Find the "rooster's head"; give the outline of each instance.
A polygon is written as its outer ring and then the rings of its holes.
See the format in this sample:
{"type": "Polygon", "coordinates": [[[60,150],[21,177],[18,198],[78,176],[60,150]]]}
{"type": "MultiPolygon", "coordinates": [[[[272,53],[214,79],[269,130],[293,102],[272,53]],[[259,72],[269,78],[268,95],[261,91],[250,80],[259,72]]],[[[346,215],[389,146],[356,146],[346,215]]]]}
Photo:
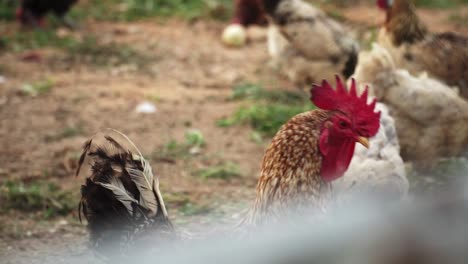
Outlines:
{"type": "Polygon", "coordinates": [[[324,80],[321,85],[314,85],[311,91],[311,100],[319,109],[330,111],[330,117],[323,125],[320,133],[319,146],[320,151],[323,157],[322,176],[326,181],[331,181],[342,175],[349,165],[354,152],[355,142],[361,143],[364,147],[369,147],[369,143],[368,138],[373,136],[377,133],[380,126],[380,112],[374,112],[376,102],[375,98],[370,104],[367,104],[368,98],[368,88],[359,96],[357,92],[355,79],[353,79],[349,92],[339,78],[337,77],[337,86],[336,90],[332,88],[328,82],[324,80]]]}

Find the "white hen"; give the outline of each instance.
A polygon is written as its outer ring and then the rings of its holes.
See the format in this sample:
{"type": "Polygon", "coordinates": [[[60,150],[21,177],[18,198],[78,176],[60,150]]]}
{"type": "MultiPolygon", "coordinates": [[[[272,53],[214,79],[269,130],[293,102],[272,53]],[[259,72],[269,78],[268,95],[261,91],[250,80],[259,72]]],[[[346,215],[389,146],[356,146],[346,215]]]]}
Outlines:
{"type": "Polygon", "coordinates": [[[396,68],[388,51],[375,43],[371,52],[362,52],[359,57],[359,64],[356,69],[355,78],[362,84],[368,83],[371,87],[370,92],[374,94],[380,102],[384,103],[390,108],[390,113],[396,121],[396,127],[401,148],[401,155],[406,160],[413,160],[428,161],[439,157],[454,156],[463,152],[468,146],[468,102],[459,96],[457,89],[423,75],[417,77],[413,76],[406,70],[396,68]]]}
{"type": "Polygon", "coordinates": [[[334,182],[335,189],[340,195],[342,201],[348,202],[354,198],[359,198],[363,196],[370,196],[386,202],[398,201],[406,197],[409,189],[409,183],[406,177],[405,167],[402,159],[400,156],[400,148],[395,128],[395,123],[393,119],[389,114],[388,108],[383,103],[378,103],[375,109],[381,112],[380,125],[379,133],[370,139],[370,148],[366,149],[359,145],[356,146],[355,153],[349,168],[344,177],[334,182]]]}

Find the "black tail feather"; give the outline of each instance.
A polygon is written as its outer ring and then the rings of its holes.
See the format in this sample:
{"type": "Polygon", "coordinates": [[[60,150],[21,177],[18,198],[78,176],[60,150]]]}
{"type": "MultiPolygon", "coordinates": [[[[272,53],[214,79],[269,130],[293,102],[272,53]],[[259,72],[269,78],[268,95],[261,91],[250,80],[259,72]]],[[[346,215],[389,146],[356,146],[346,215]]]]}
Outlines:
{"type": "Polygon", "coordinates": [[[345,66],[342,72],[343,76],[347,79],[353,75],[355,71],[356,67],[358,63],[358,53],[354,51],[349,55],[347,62],[346,60],[345,66]]]}
{"type": "Polygon", "coordinates": [[[154,237],[157,233],[163,239],[171,239],[175,237],[175,232],[172,224],[168,217],[166,209],[158,188],[157,178],[153,176],[154,197],[143,197],[134,181],[139,179],[132,178],[129,173],[135,170],[140,170],[145,178],[142,157],[138,154],[134,153],[127,148],[125,142],[128,138],[119,132],[109,130],[104,133],[99,133],[85,143],[76,175],[87,173],[86,183],[81,188],[82,197],[78,206],[80,222],[83,216],[88,222],[88,227],[93,247],[100,251],[115,247],[115,242],[120,245],[137,241],[150,234],[154,237]],[[157,199],[157,208],[145,208],[149,203],[142,199],[157,199]],[[82,168],[85,163],[89,163],[90,168],[86,171],[82,168]],[[149,214],[150,211],[156,211],[156,214],[149,214]],[[132,206],[128,207],[130,202],[132,206]]]}

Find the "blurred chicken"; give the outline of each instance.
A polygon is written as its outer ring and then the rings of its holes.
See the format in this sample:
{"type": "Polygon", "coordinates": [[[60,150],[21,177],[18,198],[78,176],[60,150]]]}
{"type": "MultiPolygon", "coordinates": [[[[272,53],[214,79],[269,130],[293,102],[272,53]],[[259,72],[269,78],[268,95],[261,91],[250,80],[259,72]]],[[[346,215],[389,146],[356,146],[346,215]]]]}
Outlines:
{"type": "Polygon", "coordinates": [[[127,137],[119,132],[110,129],[102,133],[98,133],[85,143],[83,152],[80,158],[76,175],[83,174],[87,176],[86,183],[81,187],[80,216],[81,221],[81,213],[87,219],[93,248],[102,253],[125,253],[127,245],[134,244],[145,246],[143,241],[148,238],[161,237],[160,241],[175,238],[175,232],[167,213],[159,187],[159,182],[157,176],[153,175],[151,167],[139,151],[127,137]]]}
{"type": "Polygon", "coordinates": [[[21,5],[17,12],[17,19],[24,25],[38,27],[44,26],[44,18],[48,13],[52,13],[58,17],[62,22],[66,26],[70,28],[75,28],[75,23],[69,19],[66,15],[70,9],[78,0],[21,0],[21,5]]]}
{"type": "Polygon", "coordinates": [[[246,27],[252,25],[263,25],[267,23],[266,18],[263,9],[262,5],[261,0],[234,0],[235,8],[234,15],[232,19],[231,23],[235,24],[239,24],[246,27]]]}
{"type": "Polygon", "coordinates": [[[455,156],[462,153],[468,146],[468,101],[461,98],[455,89],[425,75],[417,77],[412,75],[406,70],[398,69],[388,51],[377,44],[373,44],[372,51],[360,53],[359,63],[354,76],[359,82],[370,84],[372,94],[376,96],[378,100],[389,107],[391,116],[395,119],[397,132],[401,148],[402,157],[406,160],[430,161],[439,157],[455,156]]]}
{"type": "Polygon", "coordinates": [[[458,86],[463,97],[468,98],[468,38],[451,32],[437,33],[438,34],[429,32],[425,25],[421,22],[416,13],[414,4],[409,0],[377,0],[378,6],[386,11],[386,21],[384,26],[379,33],[379,44],[388,50],[396,63],[397,67],[406,69],[413,74],[419,74],[426,71],[430,76],[441,80],[449,85],[454,85],[458,86]]]}
{"type": "Polygon", "coordinates": [[[268,46],[269,52],[274,62],[286,76],[300,86],[318,82],[322,79],[332,79],[337,72],[343,77],[347,78],[353,74],[357,62],[358,44],[351,36],[348,30],[340,24],[327,16],[324,12],[301,0],[263,0],[265,10],[271,20],[268,36],[268,46]]]}

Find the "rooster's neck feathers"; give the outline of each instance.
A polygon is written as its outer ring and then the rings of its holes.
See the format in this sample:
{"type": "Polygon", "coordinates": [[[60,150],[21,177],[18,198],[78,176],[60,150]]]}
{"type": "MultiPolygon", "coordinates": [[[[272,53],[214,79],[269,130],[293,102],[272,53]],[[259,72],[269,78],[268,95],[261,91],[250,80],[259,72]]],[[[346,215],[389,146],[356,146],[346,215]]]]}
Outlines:
{"type": "Polygon", "coordinates": [[[324,190],[328,190],[329,185],[322,180],[320,176],[320,170],[322,158],[318,146],[319,135],[322,125],[330,116],[333,112],[321,110],[316,110],[303,113],[294,117],[283,126],[276,135],[267,149],[263,158],[261,174],[257,187],[257,197],[253,209],[256,220],[250,220],[255,222],[261,221],[274,215],[283,215],[289,210],[293,211],[301,207],[320,205],[324,190]]]}

